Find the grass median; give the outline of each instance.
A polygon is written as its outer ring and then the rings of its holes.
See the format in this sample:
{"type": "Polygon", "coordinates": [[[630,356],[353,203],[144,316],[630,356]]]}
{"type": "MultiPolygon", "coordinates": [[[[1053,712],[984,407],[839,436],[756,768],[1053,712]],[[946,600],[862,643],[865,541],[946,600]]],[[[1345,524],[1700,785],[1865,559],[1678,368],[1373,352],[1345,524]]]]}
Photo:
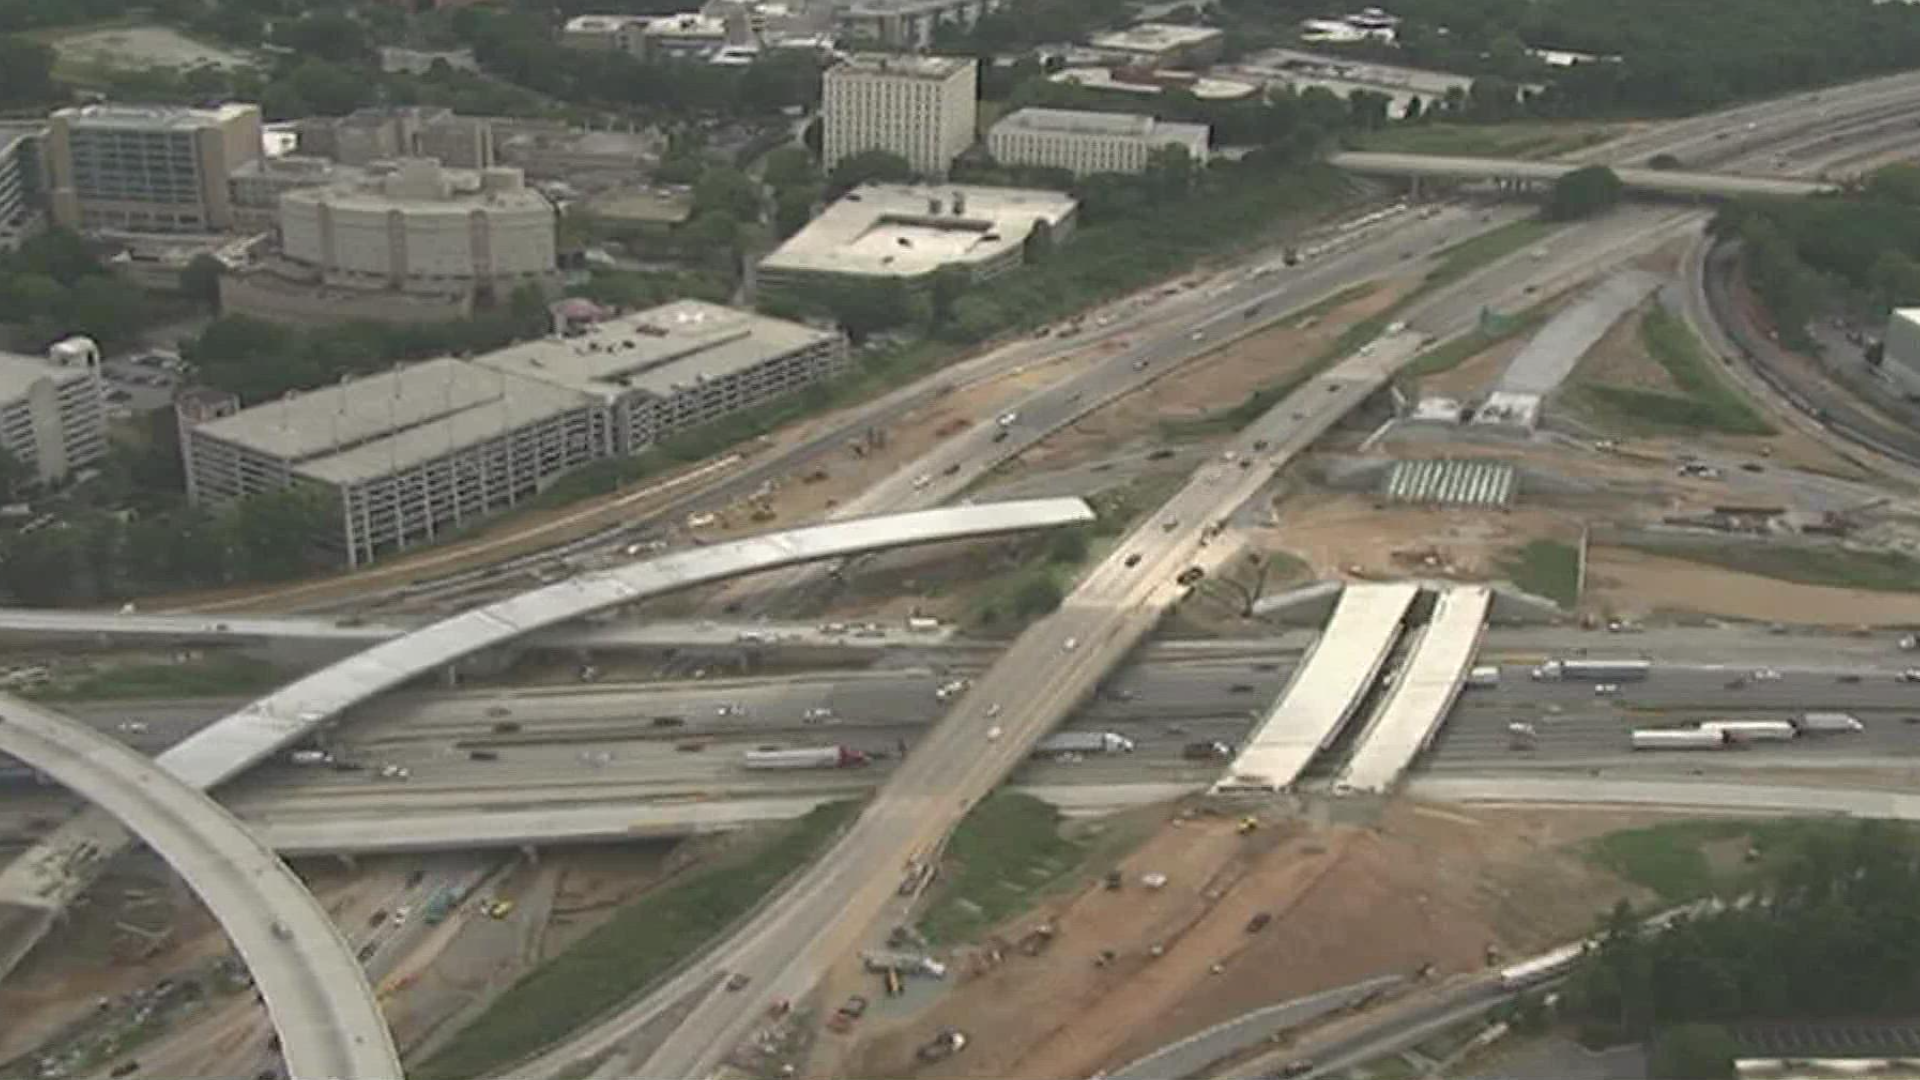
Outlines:
{"type": "Polygon", "coordinates": [[[1061,832],[1062,815],[1055,807],[1033,796],[1002,790],[977,804],[954,832],[945,850],[944,877],[919,926],[931,942],[942,943],[970,940],[1005,919],[1029,907],[1035,899],[1071,875],[1088,857],[1090,846],[1064,837],[1061,832]]]}
{"type": "Polygon", "coordinates": [[[1642,343],[1651,357],[1665,370],[1677,390],[1657,391],[1591,382],[1580,384],[1578,391],[1590,410],[1628,430],[1647,432],[1711,432],[1735,435],[1766,436],[1776,434],[1776,428],[1756,412],[1746,398],[1716,370],[1713,360],[1684,321],[1657,305],[1643,319],[1640,330],[1642,343]]]}
{"type": "Polygon", "coordinates": [[[1570,609],[1578,604],[1579,553],[1576,546],[1561,541],[1540,539],[1532,541],[1510,553],[1502,562],[1502,567],[1516,586],[1527,592],[1546,597],[1570,609]]]}
{"type": "Polygon", "coordinates": [[[23,692],[25,697],[42,701],[123,700],[233,696],[267,691],[286,682],[287,674],[268,661],[235,655],[217,655],[175,664],[131,664],[59,677],[23,692]]]}
{"type": "Polygon", "coordinates": [[[432,1057],[408,1070],[416,1080],[454,1080],[481,1075],[537,1052],[617,1006],[661,978],[751,910],[793,872],[812,860],[858,809],[852,801],[821,805],[804,817],[729,850],[715,860],[639,897],[554,959],[524,976],[432,1057]]]}
{"type": "Polygon", "coordinates": [[[1360,137],[1360,149],[1371,152],[1488,157],[1527,158],[1549,157],[1600,143],[1613,136],[1612,127],[1582,122],[1523,122],[1492,124],[1437,123],[1399,124],[1360,137]]]}

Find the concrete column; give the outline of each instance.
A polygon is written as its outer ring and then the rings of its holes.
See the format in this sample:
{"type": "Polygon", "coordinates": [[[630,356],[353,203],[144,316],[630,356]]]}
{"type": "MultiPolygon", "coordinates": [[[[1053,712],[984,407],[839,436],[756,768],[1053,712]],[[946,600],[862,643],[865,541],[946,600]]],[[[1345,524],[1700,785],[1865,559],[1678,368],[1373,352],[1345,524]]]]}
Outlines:
{"type": "Polygon", "coordinates": [[[530,866],[539,866],[538,848],[534,845],[528,844],[521,847],[520,851],[522,856],[530,866]]]}

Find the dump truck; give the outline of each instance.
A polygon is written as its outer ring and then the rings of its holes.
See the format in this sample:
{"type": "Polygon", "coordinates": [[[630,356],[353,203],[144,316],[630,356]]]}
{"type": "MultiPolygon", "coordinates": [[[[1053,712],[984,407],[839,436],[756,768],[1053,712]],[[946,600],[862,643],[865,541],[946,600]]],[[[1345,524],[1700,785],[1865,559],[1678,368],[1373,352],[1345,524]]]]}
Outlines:
{"type": "Polygon", "coordinates": [[[1854,733],[1864,730],[1864,724],[1851,714],[1838,712],[1808,712],[1798,717],[1794,723],[1799,732],[1807,735],[1854,733]]]}
{"type": "Polygon", "coordinates": [[[945,964],[933,958],[921,954],[883,950],[864,952],[860,958],[868,971],[877,972],[893,971],[905,975],[921,975],[943,979],[948,969],[945,964]]]}
{"type": "Polygon", "coordinates": [[[1033,752],[1037,755],[1081,754],[1104,754],[1132,752],[1135,748],[1135,741],[1113,732],[1060,732],[1042,739],[1033,752]]]}
{"type": "Polygon", "coordinates": [[[1586,681],[1609,682],[1638,681],[1646,679],[1650,674],[1652,662],[1644,659],[1555,659],[1546,661],[1531,670],[1531,677],[1538,681],[1586,681]]]}
{"type": "Polygon", "coordinates": [[[1632,750],[1702,750],[1721,749],[1727,745],[1727,739],[1724,733],[1716,729],[1696,728],[1676,729],[1636,729],[1631,734],[1632,750]]]}
{"type": "Polygon", "coordinates": [[[1769,742],[1781,742],[1794,740],[1799,731],[1790,721],[1775,721],[1757,720],[1753,721],[1722,721],[1710,722],[1700,725],[1702,730],[1713,730],[1721,732],[1726,741],[1736,743],[1769,742]]]}
{"type": "Polygon", "coordinates": [[[866,766],[870,759],[865,752],[840,745],[772,750],[754,750],[743,753],[744,768],[759,770],[792,770],[848,768],[866,766]]]}
{"type": "Polygon", "coordinates": [[[1466,686],[1472,688],[1493,688],[1499,686],[1501,673],[1499,666],[1487,665],[1473,667],[1469,672],[1465,681],[1466,686]]]}

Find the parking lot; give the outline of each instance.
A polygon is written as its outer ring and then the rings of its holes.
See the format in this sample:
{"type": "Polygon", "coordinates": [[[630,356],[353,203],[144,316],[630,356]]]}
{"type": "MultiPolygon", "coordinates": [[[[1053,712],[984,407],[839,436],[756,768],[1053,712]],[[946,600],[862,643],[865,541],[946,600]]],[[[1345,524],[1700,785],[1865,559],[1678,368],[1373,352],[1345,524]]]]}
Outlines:
{"type": "Polygon", "coordinates": [[[1878,1021],[1835,1021],[1818,1023],[1739,1024],[1730,1029],[1743,1054],[1758,1057],[1856,1057],[1911,1056],[1920,1053],[1920,1024],[1878,1021]]]}
{"type": "Polygon", "coordinates": [[[165,352],[148,352],[103,361],[101,368],[111,415],[117,419],[125,419],[135,413],[169,406],[182,379],[184,364],[177,355],[165,352]]]}

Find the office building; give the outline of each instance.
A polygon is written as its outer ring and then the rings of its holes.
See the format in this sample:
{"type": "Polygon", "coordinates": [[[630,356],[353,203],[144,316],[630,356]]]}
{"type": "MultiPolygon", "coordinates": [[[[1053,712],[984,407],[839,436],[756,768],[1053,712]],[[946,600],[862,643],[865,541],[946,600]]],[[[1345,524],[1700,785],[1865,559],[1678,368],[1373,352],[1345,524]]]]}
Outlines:
{"type": "Polygon", "coordinates": [[[0,353],[0,446],[39,483],[60,481],[105,454],[106,406],[99,372],[100,352],[92,340],[78,336],[53,345],[45,359],[0,353]]]}
{"type": "Polygon", "coordinates": [[[632,314],[601,320],[564,320],[561,336],[515,345],[475,358],[478,365],[567,387],[591,398],[608,419],[612,454],[634,453],[674,434],[777,399],[843,372],[848,353],[841,334],[696,300],[683,300],[632,314]]]}
{"type": "Polygon", "coordinates": [[[969,29],[983,16],[1001,7],[1001,0],[856,0],[839,10],[836,17],[837,39],[848,48],[885,48],[912,51],[923,50],[932,47],[935,29],[943,23],[969,29]]]}
{"type": "Polygon", "coordinates": [[[1920,400],[1920,308],[1903,308],[1892,311],[1883,341],[1882,373],[1902,396],[1920,400]]]}
{"type": "Polygon", "coordinates": [[[281,197],[289,191],[334,185],[365,176],[363,170],[324,158],[299,154],[288,154],[249,162],[234,170],[228,179],[230,201],[236,230],[244,232],[270,232],[278,225],[281,197]]]}
{"type": "Polygon", "coordinates": [[[44,125],[0,125],[0,252],[11,250],[19,241],[32,232],[38,219],[41,184],[39,148],[44,134],[44,125]]]}
{"type": "Polygon", "coordinates": [[[1177,67],[1201,68],[1219,58],[1224,44],[1224,33],[1217,28],[1146,22],[1122,30],[1098,34],[1090,38],[1088,44],[1094,49],[1125,65],[1146,68],[1177,67]]]}
{"type": "Polygon", "coordinates": [[[984,280],[1021,265],[1027,239],[1039,228],[1055,241],[1064,240],[1074,227],[1077,203],[1071,196],[1057,191],[957,185],[869,185],[853,190],[759,262],[755,276],[759,288],[773,290],[837,276],[898,279],[916,287],[942,266],[965,267],[975,280],[984,280]]]}
{"type": "Polygon", "coordinates": [[[495,165],[493,124],[483,118],[461,116],[442,106],[368,107],[339,118],[319,117],[298,121],[298,151],[301,155],[325,158],[342,164],[363,167],[379,161],[403,158],[430,158],[449,168],[480,169],[495,165]]]}
{"type": "Polygon", "coordinates": [[[569,19],[563,26],[559,40],[562,45],[586,51],[623,52],[638,56],[644,53],[643,33],[651,19],[645,16],[610,14],[582,14],[569,19]]]}
{"type": "Polygon", "coordinates": [[[975,142],[977,107],[977,61],[971,58],[860,54],[830,68],[824,73],[822,103],[824,164],[829,170],[845,158],[868,150],[883,150],[903,157],[918,174],[943,176],[955,158],[975,142]]]}
{"type": "Polygon", "coordinates": [[[235,168],[263,156],[261,115],[257,105],[229,104],[216,109],[107,105],[60,109],[51,115],[45,151],[53,219],[60,224],[78,229],[142,232],[216,232],[234,227],[227,177],[235,168]]]}
{"type": "Polygon", "coordinates": [[[752,38],[743,14],[739,17],[734,28],[730,30],[727,18],[696,13],[654,17],[641,32],[645,58],[649,60],[705,60],[729,44],[748,44],[752,38]]]}
{"type": "Polygon", "coordinates": [[[988,149],[1000,164],[1068,169],[1079,177],[1095,173],[1138,173],[1144,170],[1152,154],[1174,145],[1185,150],[1196,165],[1206,162],[1209,150],[1209,127],[1198,124],[1164,122],[1141,115],[1026,107],[1008,115],[995,124],[988,135],[988,149]]]}
{"type": "Polygon", "coordinates": [[[438,539],[535,495],[568,470],[613,455],[635,452],[668,435],[777,398],[843,371],[847,355],[842,335],[696,301],[686,301],[614,318],[577,301],[556,305],[556,334],[475,358],[434,360],[227,414],[219,401],[182,411],[181,452],[191,500],[208,507],[291,486],[305,486],[339,510],[322,541],[355,567],[386,553],[438,539]]]}

